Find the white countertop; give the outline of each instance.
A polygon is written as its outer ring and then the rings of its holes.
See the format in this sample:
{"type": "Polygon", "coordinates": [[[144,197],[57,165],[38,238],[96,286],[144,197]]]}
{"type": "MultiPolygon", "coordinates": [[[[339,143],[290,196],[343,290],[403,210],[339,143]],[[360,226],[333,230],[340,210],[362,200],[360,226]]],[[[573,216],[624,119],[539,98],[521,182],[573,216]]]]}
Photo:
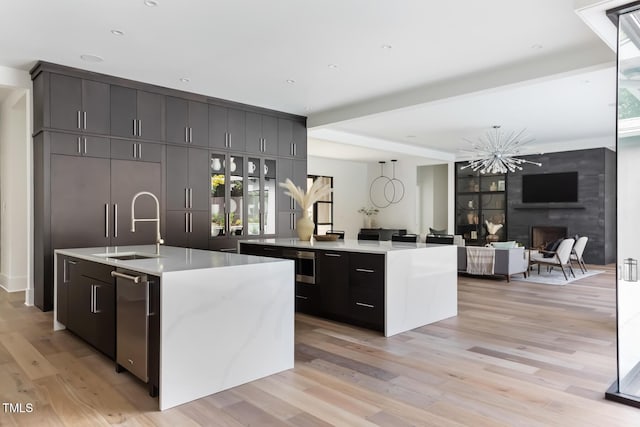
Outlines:
{"type": "Polygon", "coordinates": [[[385,241],[347,240],[325,241],[317,241],[313,239],[310,241],[301,241],[295,238],[272,238],[266,239],[239,240],[239,243],[265,245],[305,249],[328,250],[369,253],[380,253],[384,254],[390,252],[403,251],[421,248],[438,248],[449,245],[428,244],[420,243],[412,243],[385,241]]]}
{"type": "Polygon", "coordinates": [[[56,253],[94,262],[132,270],[153,275],[160,276],[164,273],[182,271],[236,266],[280,262],[292,262],[286,260],[221,252],[166,246],[161,246],[159,256],[155,257],[155,245],[139,245],[134,246],[97,247],[89,248],[56,249],[56,253]],[[135,253],[154,256],[154,258],[129,260],[119,260],[108,257],[115,255],[125,255],[135,253]]]}

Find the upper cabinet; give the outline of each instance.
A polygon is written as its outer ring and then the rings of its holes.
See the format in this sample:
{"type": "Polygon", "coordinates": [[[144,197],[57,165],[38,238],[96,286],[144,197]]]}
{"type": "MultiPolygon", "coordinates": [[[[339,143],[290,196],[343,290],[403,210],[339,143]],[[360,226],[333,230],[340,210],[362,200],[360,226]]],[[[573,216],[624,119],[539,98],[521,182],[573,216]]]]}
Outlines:
{"type": "Polygon", "coordinates": [[[115,85],[111,85],[110,94],[111,128],[111,135],[116,136],[160,141],[164,141],[165,97],[162,95],[115,85]]]}
{"type": "Polygon", "coordinates": [[[307,130],[305,124],[302,122],[282,118],[278,120],[278,156],[288,156],[302,159],[306,159],[307,155],[307,130]]]}
{"type": "Polygon", "coordinates": [[[272,116],[250,112],[246,112],[246,152],[259,153],[270,155],[278,155],[278,119],[272,116]]]}
{"type": "Polygon", "coordinates": [[[208,105],[200,102],[192,101],[174,97],[166,97],[166,138],[168,142],[192,144],[198,146],[207,147],[209,144],[209,118],[208,105]]]}
{"type": "Polygon", "coordinates": [[[245,127],[245,112],[236,109],[223,107],[215,105],[209,105],[209,143],[210,147],[221,149],[227,149],[237,151],[245,151],[246,144],[245,127]]]}
{"type": "Polygon", "coordinates": [[[51,127],[56,129],[82,131],[103,134],[109,134],[110,124],[109,97],[110,93],[108,84],[52,73],[50,77],[50,112],[51,127]]]}

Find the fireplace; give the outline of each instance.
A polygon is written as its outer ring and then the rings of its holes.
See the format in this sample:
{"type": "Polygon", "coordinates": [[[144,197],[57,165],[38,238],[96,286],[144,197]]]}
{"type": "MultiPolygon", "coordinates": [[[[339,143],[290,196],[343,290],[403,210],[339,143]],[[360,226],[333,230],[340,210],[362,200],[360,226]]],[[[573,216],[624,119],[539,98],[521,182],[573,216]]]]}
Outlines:
{"type": "Polygon", "coordinates": [[[531,243],[531,248],[539,249],[543,249],[549,243],[558,239],[567,237],[567,227],[547,226],[532,226],[531,229],[530,241],[531,243]]]}

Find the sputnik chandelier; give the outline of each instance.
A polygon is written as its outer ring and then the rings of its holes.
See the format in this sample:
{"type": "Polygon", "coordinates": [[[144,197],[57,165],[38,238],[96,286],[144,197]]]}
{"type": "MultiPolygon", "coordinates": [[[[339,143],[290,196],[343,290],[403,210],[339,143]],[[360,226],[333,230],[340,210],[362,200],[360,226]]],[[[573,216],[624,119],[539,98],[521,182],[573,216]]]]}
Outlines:
{"type": "Polygon", "coordinates": [[[487,131],[485,135],[478,138],[478,141],[472,141],[465,138],[464,140],[470,143],[473,147],[473,151],[467,151],[473,154],[477,158],[473,160],[469,160],[468,164],[460,168],[462,169],[471,168],[474,172],[478,170],[481,174],[490,173],[501,173],[513,172],[517,170],[522,170],[522,164],[530,164],[541,166],[541,163],[534,162],[524,159],[516,157],[520,154],[520,148],[526,144],[535,140],[525,134],[526,128],[517,133],[513,131],[506,136],[500,129],[500,126],[494,124],[493,131],[487,131]]]}

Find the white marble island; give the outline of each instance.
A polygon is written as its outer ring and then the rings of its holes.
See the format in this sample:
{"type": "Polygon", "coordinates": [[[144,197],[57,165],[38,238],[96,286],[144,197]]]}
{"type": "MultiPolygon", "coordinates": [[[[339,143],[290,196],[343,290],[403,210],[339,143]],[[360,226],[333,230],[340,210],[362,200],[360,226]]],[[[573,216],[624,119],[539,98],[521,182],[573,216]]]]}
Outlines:
{"type": "MultiPolygon", "coordinates": [[[[66,294],[71,282],[71,271],[80,265],[97,266],[101,269],[138,273],[159,279],[159,339],[157,344],[159,379],[159,408],[162,410],[275,373],[294,367],[294,266],[292,261],[217,252],[162,246],[158,257],[154,256],[155,246],[140,246],[88,248],[56,250],[56,275],[54,299],[54,330],[67,326],[58,319],[71,322],[73,297],[66,294]],[[152,255],[145,259],[120,260],[115,257],[135,254],[152,255]]],[[[91,288],[90,314],[104,315],[106,311],[98,300],[104,300],[102,282],[94,281],[92,273],[81,273],[88,275],[91,288]]]]}
{"type": "Polygon", "coordinates": [[[315,256],[314,283],[296,283],[296,308],[301,311],[380,330],[387,336],[393,335],[457,315],[457,247],[450,245],[432,245],[384,241],[339,240],[335,241],[301,241],[297,239],[281,238],[239,241],[240,252],[285,257],[293,251],[313,252],[315,256]],[[314,299],[318,302],[314,305],[309,303],[314,299]]]}

